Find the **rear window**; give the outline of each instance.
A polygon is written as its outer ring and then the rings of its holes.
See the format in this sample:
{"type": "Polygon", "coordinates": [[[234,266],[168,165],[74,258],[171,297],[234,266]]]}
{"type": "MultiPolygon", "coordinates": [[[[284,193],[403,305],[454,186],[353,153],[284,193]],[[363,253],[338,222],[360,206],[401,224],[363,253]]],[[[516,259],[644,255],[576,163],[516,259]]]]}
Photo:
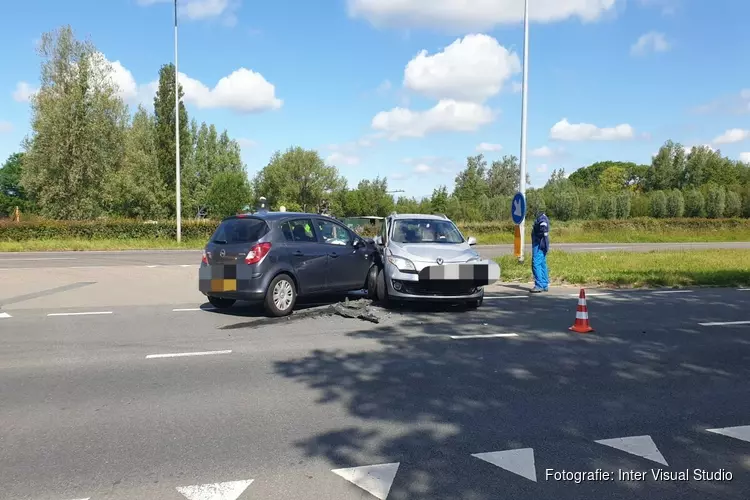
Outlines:
{"type": "Polygon", "coordinates": [[[219,244],[241,244],[257,242],[261,238],[268,232],[268,227],[265,221],[253,218],[238,218],[236,219],[229,219],[222,222],[211,238],[211,242],[219,244]]]}

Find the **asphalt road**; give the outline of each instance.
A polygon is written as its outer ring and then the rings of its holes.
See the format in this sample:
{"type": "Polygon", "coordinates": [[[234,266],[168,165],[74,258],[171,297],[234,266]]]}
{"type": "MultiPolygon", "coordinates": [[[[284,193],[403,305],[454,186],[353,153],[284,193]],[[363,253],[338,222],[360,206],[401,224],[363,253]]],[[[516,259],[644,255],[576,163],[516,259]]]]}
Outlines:
{"type": "Polygon", "coordinates": [[[310,499],[521,499],[746,499],[750,486],[750,427],[733,431],[746,440],[706,431],[750,425],[750,290],[589,291],[588,306],[594,333],[580,335],[567,331],[576,316],[577,290],[561,288],[540,296],[529,296],[525,287],[494,287],[481,310],[427,308],[379,310],[380,324],[326,315],[318,308],[305,308],[290,319],[264,319],[254,307],[240,306],[226,313],[208,309],[192,286],[195,268],[161,268],[7,270],[0,279],[0,490],[0,499],[310,499]],[[546,473],[598,471],[615,473],[613,480],[562,481],[546,473]],[[654,481],[651,470],[689,471],[689,480],[654,481]],[[691,478],[696,469],[719,474],[724,480],[702,481],[691,478]],[[643,480],[616,478],[620,471],[647,472],[643,480]],[[376,497],[346,479],[368,486],[376,497]]]}
{"type": "MultiPolygon", "coordinates": [[[[199,265],[201,252],[197,250],[171,250],[153,251],[145,250],[143,251],[59,252],[10,252],[0,253],[0,269],[17,268],[102,266],[199,265]]],[[[715,248],[735,249],[750,249],[750,242],[713,242],[711,243],[634,243],[614,244],[598,243],[554,244],[553,249],[571,252],[623,251],[644,252],[659,250],[685,250],[715,248]]],[[[482,245],[477,247],[484,258],[492,258],[513,253],[513,245],[482,245]]],[[[532,252],[529,245],[526,253],[532,252]]]]}

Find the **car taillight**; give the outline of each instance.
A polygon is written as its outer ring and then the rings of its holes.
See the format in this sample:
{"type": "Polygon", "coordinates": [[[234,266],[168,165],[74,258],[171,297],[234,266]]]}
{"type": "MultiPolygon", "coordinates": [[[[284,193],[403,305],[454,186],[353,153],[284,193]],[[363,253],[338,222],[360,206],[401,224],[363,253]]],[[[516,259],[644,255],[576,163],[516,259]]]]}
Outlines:
{"type": "Polygon", "coordinates": [[[202,256],[201,263],[204,264],[208,265],[208,263],[207,254],[205,250],[202,251],[202,256]]]}
{"type": "Polygon", "coordinates": [[[245,259],[245,264],[255,264],[261,261],[268,254],[272,246],[270,242],[265,242],[254,245],[248,252],[245,259]]]}

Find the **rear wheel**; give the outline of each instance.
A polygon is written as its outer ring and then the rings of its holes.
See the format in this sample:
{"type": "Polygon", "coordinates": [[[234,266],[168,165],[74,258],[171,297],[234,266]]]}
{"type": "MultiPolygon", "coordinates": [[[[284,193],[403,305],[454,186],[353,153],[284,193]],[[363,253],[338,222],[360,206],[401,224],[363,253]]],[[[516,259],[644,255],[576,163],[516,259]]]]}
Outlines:
{"type": "Polygon", "coordinates": [[[213,296],[208,296],[208,300],[211,305],[217,308],[222,309],[228,308],[232,306],[236,301],[235,299],[225,298],[221,298],[213,296]]]}
{"type": "Polygon", "coordinates": [[[281,274],[273,279],[270,284],[267,291],[265,301],[265,308],[268,313],[273,316],[278,317],[286,316],[292,313],[296,301],[297,293],[293,280],[289,275],[281,274]]]}

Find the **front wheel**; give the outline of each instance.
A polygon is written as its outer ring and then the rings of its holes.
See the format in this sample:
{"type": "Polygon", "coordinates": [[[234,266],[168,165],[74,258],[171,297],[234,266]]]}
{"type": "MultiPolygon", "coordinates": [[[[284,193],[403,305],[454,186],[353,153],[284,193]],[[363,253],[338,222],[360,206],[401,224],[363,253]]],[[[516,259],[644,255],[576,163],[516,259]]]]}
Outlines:
{"type": "Polygon", "coordinates": [[[367,298],[375,302],[378,298],[377,288],[378,270],[378,266],[372,266],[368,272],[367,285],[366,284],[367,292],[367,298]]]}
{"type": "Polygon", "coordinates": [[[383,306],[387,306],[389,301],[388,292],[385,279],[385,274],[384,269],[380,269],[377,275],[376,286],[376,291],[377,299],[383,306]]]}
{"type": "Polygon", "coordinates": [[[231,307],[236,301],[235,299],[215,297],[216,296],[207,296],[208,300],[211,305],[219,309],[225,309],[231,307]]]}
{"type": "Polygon", "coordinates": [[[265,308],[268,313],[275,317],[279,317],[286,316],[292,313],[296,301],[297,295],[296,289],[291,277],[285,274],[281,274],[272,280],[268,288],[265,299],[265,308]]]}

